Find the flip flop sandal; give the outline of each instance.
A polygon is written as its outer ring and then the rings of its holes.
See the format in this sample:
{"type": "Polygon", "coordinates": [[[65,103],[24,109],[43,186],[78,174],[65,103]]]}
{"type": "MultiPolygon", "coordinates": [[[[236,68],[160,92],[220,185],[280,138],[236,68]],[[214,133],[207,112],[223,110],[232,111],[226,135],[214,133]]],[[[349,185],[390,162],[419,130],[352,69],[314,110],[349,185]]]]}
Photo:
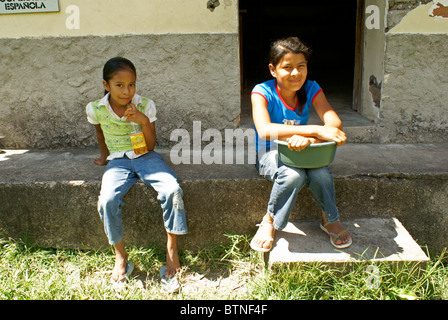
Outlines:
{"type": "MultiPolygon", "coordinates": [[[[256,245],[255,242],[258,234],[260,230],[260,228],[257,231],[257,232],[251,241],[250,246],[253,250],[260,252],[269,252],[272,248],[274,240],[274,238],[268,238],[263,242],[269,242],[272,244],[268,247],[270,248],[263,248],[256,245]]],[[[266,222],[260,222],[262,223],[255,225],[258,227],[265,225],[271,225],[272,227],[272,223],[266,222]]]]}
{"type": "Polygon", "coordinates": [[[173,276],[169,278],[165,277],[165,274],[166,266],[163,266],[160,271],[160,275],[161,279],[162,287],[166,292],[171,293],[175,293],[179,292],[180,288],[180,285],[176,276],[176,275],[173,276]]]}
{"type": "Polygon", "coordinates": [[[337,234],[328,231],[324,225],[320,224],[320,228],[326,233],[330,236],[330,241],[333,246],[339,249],[343,249],[349,247],[352,243],[352,241],[351,236],[348,242],[341,244],[336,244],[334,240],[339,238],[339,236],[348,231],[344,229],[344,230],[337,234]],[[334,239],[332,238],[334,237],[334,239]]]}

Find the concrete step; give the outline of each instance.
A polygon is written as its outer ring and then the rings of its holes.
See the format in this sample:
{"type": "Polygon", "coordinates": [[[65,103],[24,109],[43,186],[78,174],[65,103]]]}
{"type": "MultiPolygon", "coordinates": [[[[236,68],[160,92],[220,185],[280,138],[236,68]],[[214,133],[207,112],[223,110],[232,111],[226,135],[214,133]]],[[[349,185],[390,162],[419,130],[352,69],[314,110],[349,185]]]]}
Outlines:
{"type": "MultiPolygon", "coordinates": [[[[342,220],[364,218],[398,218],[419,245],[426,245],[433,251],[441,251],[448,246],[448,233],[446,221],[448,221],[448,165],[448,143],[440,144],[396,144],[392,145],[370,144],[347,144],[338,148],[334,161],[330,166],[335,181],[336,203],[342,220]]],[[[96,208],[102,175],[105,168],[93,164],[93,159],[98,156],[98,149],[40,150],[5,150],[0,156],[0,237],[27,237],[34,243],[45,247],[93,249],[106,248],[108,244],[96,208]]],[[[265,213],[272,183],[259,176],[252,164],[172,164],[169,149],[157,149],[176,173],[183,191],[189,229],[189,234],[179,240],[179,246],[191,248],[229,241],[225,234],[255,234],[257,224],[265,213]]],[[[145,246],[157,243],[163,246],[167,241],[162,224],[161,211],[155,191],[138,182],[124,198],[123,218],[125,229],[125,242],[129,245],[145,246]]],[[[290,217],[291,222],[318,219],[321,214],[307,188],[303,188],[290,217]]]]}
{"type": "Polygon", "coordinates": [[[368,261],[375,262],[379,261],[396,262],[408,261],[415,262],[426,262],[430,260],[425,253],[399,221],[395,218],[355,218],[342,221],[343,225],[351,233],[353,243],[350,247],[343,249],[337,249],[330,243],[329,236],[319,228],[319,220],[310,220],[289,222],[285,230],[276,232],[273,248],[269,254],[268,260],[270,265],[285,263],[295,263],[318,262],[335,264],[368,261]]]}

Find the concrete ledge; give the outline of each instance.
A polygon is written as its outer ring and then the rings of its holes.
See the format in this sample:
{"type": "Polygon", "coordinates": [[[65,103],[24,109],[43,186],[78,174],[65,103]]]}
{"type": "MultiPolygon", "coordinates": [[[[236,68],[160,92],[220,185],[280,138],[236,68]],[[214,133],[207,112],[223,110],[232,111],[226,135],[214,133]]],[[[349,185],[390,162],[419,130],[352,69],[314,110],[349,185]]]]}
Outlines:
{"type": "MultiPolygon", "coordinates": [[[[96,208],[103,168],[93,164],[93,160],[97,155],[97,149],[56,151],[34,151],[8,150],[0,156],[0,237],[13,237],[28,236],[33,243],[49,247],[98,249],[108,246],[96,208]]],[[[447,197],[448,191],[447,144],[429,145],[396,145],[348,144],[338,149],[334,163],[329,167],[334,174],[338,208],[342,219],[378,217],[383,218],[397,217],[420,245],[427,245],[431,250],[439,251],[448,246],[448,227],[447,197]]],[[[265,212],[272,184],[258,176],[252,164],[236,165],[172,165],[168,150],[161,148],[160,153],[176,172],[185,194],[184,198],[190,233],[180,238],[180,245],[191,248],[226,241],[225,234],[255,234],[257,224],[265,212]]],[[[123,217],[125,228],[125,240],[127,244],[144,245],[156,243],[165,245],[166,237],[162,224],[161,211],[155,191],[138,182],[126,196],[123,217]]],[[[308,190],[303,188],[291,216],[291,221],[317,219],[321,215],[308,190]]]]}

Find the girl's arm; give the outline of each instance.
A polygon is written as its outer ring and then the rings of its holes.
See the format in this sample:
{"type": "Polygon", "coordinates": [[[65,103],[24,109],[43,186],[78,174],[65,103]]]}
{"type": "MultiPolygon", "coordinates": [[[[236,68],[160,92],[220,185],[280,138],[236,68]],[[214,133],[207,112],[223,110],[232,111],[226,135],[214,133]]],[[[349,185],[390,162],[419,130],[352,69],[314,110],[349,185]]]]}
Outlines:
{"type": "Polygon", "coordinates": [[[100,152],[100,158],[98,158],[94,159],[94,163],[98,165],[106,165],[107,163],[107,158],[109,154],[109,151],[106,145],[104,135],[100,125],[95,125],[97,139],[98,141],[100,152]]]}
{"type": "Polygon", "coordinates": [[[147,145],[148,151],[153,151],[155,147],[156,143],[156,137],[155,124],[154,122],[150,122],[148,118],[145,116],[148,119],[147,124],[142,125],[142,129],[144,134],[146,143],[147,145]]]}
{"type": "Polygon", "coordinates": [[[127,122],[131,121],[139,124],[142,126],[142,130],[144,135],[148,151],[154,150],[156,143],[156,136],[155,123],[150,121],[148,117],[137,109],[134,104],[129,104],[131,108],[128,108],[125,112],[124,116],[128,117],[127,118],[127,122]]]}
{"type": "Polygon", "coordinates": [[[314,125],[304,125],[294,126],[282,124],[272,123],[267,108],[267,102],[262,96],[255,94],[251,95],[253,116],[254,124],[261,139],[266,140],[272,140],[276,139],[283,140],[288,140],[289,147],[292,149],[301,150],[311,143],[322,141],[333,141],[340,145],[344,144],[346,140],[345,134],[338,128],[331,126],[336,123],[330,114],[330,110],[324,110],[321,99],[317,100],[320,93],[319,94],[314,101],[317,106],[319,116],[323,116],[328,122],[324,126],[314,125]]]}
{"type": "Polygon", "coordinates": [[[340,119],[327,100],[324,93],[321,90],[315,98],[314,97],[313,105],[318,115],[324,124],[323,130],[329,129],[327,134],[334,137],[329,141],[335,141],[339,147],[346,142],[346,138],[345,133],[341,130],[343,129],[341,120],[340,119]]]}
{"type": "Polygon", "coordinates": [[[333,110],[322,91],[321,90],[315,98],[314,97],[313,105],[318,115],[325,125],[335,127],[342,131],[342,123],[334,110],[333,110]]]}

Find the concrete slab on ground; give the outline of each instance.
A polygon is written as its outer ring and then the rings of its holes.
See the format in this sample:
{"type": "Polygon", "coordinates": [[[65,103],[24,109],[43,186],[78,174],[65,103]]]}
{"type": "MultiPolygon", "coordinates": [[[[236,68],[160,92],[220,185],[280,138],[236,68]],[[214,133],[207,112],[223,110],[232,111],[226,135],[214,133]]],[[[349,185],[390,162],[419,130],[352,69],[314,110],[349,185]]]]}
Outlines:
{"type": "Polygon", "coordinates": [[[313,220],[289,222],[285,230],[276,232],[273,248],[269,254],[269,264],[282,263],[294,263],[313,262],[336,263],[370,261],[381,261],[398,262],[402,261],[425,262],[429,259],[418,244],[414,240],[397,218],[357,218],[342,221],[343,225],[352,234],[353,244],[345,249],[336,249],[330,242],[329,236],[320,229],[319,221],[313,220]]]}

